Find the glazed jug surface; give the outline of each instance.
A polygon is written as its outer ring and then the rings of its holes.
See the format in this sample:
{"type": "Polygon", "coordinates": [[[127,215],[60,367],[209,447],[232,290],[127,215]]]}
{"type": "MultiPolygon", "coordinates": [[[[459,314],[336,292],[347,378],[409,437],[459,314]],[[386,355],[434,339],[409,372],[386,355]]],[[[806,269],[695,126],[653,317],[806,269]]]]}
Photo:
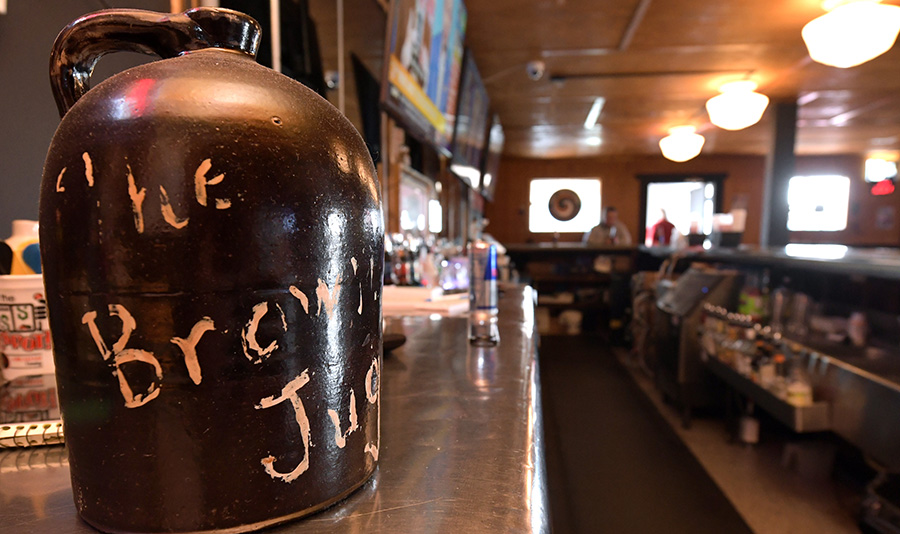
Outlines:
{"type": "Polygon", "coordinates": [[[63,119],[53,139],[44,168],[40,213],[41,249],[60,400],[70,457],[74,496],[79,515],[96,527],[110,532],[187,532],[252,530],[310,513],[342,499],[372,476],[378,460],[383,232],[379,185],[367,149],[353,126],[331,105],[300,84],[253,61],[260,31],[253,19],[227,9],[199,8],[175,16],[132,10],[108,10],[72,22],[58,37],[51,60],[51,79],[63,119]],[[163,58],[118,74],[89,89],[90,72],[100,55],[118,50],[134,50],[163,58]]]}

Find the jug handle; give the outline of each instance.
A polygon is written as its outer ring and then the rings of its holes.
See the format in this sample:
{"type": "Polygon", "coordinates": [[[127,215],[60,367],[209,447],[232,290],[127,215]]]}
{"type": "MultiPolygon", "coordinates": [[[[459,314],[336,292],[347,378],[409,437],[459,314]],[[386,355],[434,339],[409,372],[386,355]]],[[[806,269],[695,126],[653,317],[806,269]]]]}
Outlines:
{"type": "Polygon", "coordinates": [[[220,48],[238,51],[255,58],[259,46],[261,30],[257,22],[245,14],[228,9],[200,7],[177,14],[167,14],[135,9],[111,9],[89,14],[74,21],[60,32],[52,48],[50,62],[50,77],[52,89],[61,117],[90,89],[90,76],[98,60],[108,52],[129,51],[156,56],[163,59],[206,48],[220,48]]]}

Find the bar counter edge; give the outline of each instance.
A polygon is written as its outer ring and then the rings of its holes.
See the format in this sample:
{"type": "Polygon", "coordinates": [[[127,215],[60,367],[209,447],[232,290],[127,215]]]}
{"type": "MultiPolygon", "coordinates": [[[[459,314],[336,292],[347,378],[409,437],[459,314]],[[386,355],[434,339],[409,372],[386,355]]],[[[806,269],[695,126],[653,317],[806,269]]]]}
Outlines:
{"type": "MultiPolygon", "coordinates": [[[[475,347],[467,341],[467,318],[432,315],[385,317],[385,331],[404,333],[408,342],[384,356],[382,379],[380,464],[373,477],[349,497],[323,511],[264,531],[283,534],[410,532],[550,532],[550,525],[536,331],[534,317],[535,292],[526,285],[503,285],[501,291],[499,319],[500,343],[493,347],[475,347]]],[[[0,515],[0,533],[24,532],[85,533],[98,532],[78,518],[72,496],[66,450],[62,446],[0,449],[0,495],[4,503],[0,515]]]]}

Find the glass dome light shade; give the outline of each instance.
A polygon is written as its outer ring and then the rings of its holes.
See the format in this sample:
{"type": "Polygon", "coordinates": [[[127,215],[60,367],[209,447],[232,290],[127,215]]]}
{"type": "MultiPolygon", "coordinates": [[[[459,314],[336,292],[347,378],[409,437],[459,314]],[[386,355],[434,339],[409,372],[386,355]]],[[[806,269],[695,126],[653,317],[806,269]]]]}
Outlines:
{"type": "Polygon", "coordinates": [[[745,80],[726,83],[720,87],[721,94],[711,98],[707,101],[706,106],[711,122],[718,127],[728,130],[740,130],[757,123],[761,118],[769,102],[769,97],[755,91],[757,86],[754,82],[745,80]]]}
{"type": "Polygon", "coordinates": [[[670,134],[659,141],[659,145],[663,156],[672,161],[679,162],[687,161],[697,156],[700,152],[706,139],[702,135],[695,133],[695,128],[691,126],[679,126],[670,129],[670,134]]]}
{"type": "Polygon", "coordinates": [[[871,60],[889,50],[893,45],[900,31],[900,7],[881,4],[876,0],[860,0],[839,5],[829,12],[807,23],[802,30],[801,35],[813,60],[826,65],[842,68],[849,68],[871,60]]]}

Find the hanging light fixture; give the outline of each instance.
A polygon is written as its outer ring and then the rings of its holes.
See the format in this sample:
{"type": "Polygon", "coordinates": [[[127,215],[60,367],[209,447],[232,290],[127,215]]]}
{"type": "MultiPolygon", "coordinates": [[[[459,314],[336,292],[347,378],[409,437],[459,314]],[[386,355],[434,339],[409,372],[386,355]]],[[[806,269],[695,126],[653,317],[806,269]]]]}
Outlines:
{"type": "Polygon", "coordinates": [[[697,156],[700,152],[706,139],[701,135],[696,133],[696,129],[692,126],[679,126],[669,129],[669,135],[663,138],[658,142],[663,156],[670,160],[677,162],[682,162],[687,161],[697,156]]]}
{"type": "Polygon", "coordinates": [[[842,68],[849,68],[871,60],[889,50],[893,45],[900,31],[900,6],[880,4],[880,0],[851,0],[839,4],[828,12],[806,24],[801,33],[812,59],[826,65],[842,68]]]}
{"type": "Polygon", "coordinates": [[[728,130],[740,130],[757,123],[761,118],[769,102],[768,97],[755,91],[757,84],[748,80],[742,80],[723,84],[719,89],[721,94],[711,98],[707,101],[706,106],[711,122],[718,127],[728,130]]]}

